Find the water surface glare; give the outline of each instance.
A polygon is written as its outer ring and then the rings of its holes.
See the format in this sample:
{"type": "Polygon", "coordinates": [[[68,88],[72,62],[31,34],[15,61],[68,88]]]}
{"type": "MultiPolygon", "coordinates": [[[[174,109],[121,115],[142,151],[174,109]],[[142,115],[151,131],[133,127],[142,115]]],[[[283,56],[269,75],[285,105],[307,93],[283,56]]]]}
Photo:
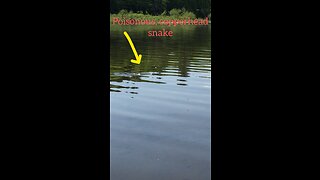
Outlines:
{"type": "Polygon", "coordinates": [[[169,27],[174,33],[174,37],[147,37],[148,28],[140,27],[111,28],[110,55],[110,104],[111,152],[110,156],[111,160],[110,164],[111,180],[211,180],[211,26],[185,28],[169,27]],[[138,52],[142,54],[141,64],[137,65],[130,62],[134,55],[122,31],[127,31],[131,38],[138,52]]]}

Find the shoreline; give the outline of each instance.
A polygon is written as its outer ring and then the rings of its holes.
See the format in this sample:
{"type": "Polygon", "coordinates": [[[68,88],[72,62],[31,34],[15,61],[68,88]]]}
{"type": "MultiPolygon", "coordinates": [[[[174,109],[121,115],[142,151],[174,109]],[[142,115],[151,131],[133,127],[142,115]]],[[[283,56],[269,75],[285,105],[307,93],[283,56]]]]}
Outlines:
{"type": "Polygon", "coordinates": [[[207,17],[204,19],[198,18],[192,19],[189,17],[186,19],[167,19],[165,18],[157,20],[155,19],[138,19],[128,18],[130,19],[125,18],[119,19],[119,17],[114,16],[113,18],[112,16],[110,23],[113,25],[125,26],[129,25],[133,26],[142,25],[153,25],[151,26],[157,25],[164,26],[162,25],[168,26],[187,25],[194,25],[196,26],[203,25],[203,26],[211,24],[211,20],[210,22],[208,17],[207,17]]]}
{"type": "Polygon", "coordinates": [[[124,24],[125,25],[136,25],[135,21],[142,21],[146,22],[147,21],[151,23],[141,24],[137,24],[140,25],[161,25],[165,24],[165,25],[170,23],[173,24],[178,24],[176,23],[187,25],[185,24],[192,25],[199,25],[203,24],[206,25],[211,24],[211,13],[206,16],[202,17],[197,17],[194,13],[184,10],[177,9],[173,9],[168,12],[164,11],[161,15],[156,15],[146,14],[142,12],[131,12],[133,11],[128,12],[127,10],[122,10],[115,14],[110,14],[110,24],[114,25],[114,21],[119,21],[120,25],[124,24]],[[200,23],[203,22],[205,23],[200,23]]]}

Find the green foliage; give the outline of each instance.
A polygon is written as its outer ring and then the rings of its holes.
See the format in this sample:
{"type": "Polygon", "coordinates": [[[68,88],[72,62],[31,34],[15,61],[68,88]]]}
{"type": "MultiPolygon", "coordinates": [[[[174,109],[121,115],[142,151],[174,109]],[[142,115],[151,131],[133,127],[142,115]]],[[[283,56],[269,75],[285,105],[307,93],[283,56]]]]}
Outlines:
{"type": "Polygon", "coordinates": [[[129,12],[126,10],[120,10],[118,14],[111,14],[110,17],[110,23],[113,17],[119,17],[127,19],[131,19],[148,20],[155,20],[157,21],[167,19],[165,20],[176,19],[186,19],[190,18],[191,19],[195,19],[196,17],[196,15],[195,14],[184,9],[173,9],[169,11],[169,14],[166,10],[161,13],[160,15],[156,16],[145,13],[145,15],[142,11],[138,11],[135,13],[131,11],[129,12]]]}
{"type": "Polygon", "coordinates": [[[182,11],[179,9],[173,9],[169,11],[170,16],[177,17],[179,17],[180,16],[182,11]]]}
{"type": "Polygon", "coordinates": [[[166,16],[168,13],[166,10],[162,12],[164,13],[161,14],[161,16],[166,16]]]}
{"type": "Polygon", "coordinates": [[[121,16],[128,14],[128,11],[124,9],[123,9],[119,11],[118,15],[121,16]]]}

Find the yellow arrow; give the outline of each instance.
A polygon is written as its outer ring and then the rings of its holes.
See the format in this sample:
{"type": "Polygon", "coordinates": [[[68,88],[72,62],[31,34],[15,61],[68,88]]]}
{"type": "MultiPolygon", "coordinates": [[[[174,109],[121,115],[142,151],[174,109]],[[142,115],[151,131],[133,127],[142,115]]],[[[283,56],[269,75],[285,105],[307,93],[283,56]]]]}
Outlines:
{"type": "Polygon", "coordinates": [[[131,62],[136,64],[140,64],[142,57],[141,53],[139,56],[138,54],[130,37],[126,31],[124,31],[124,34],[128,41],[131,47],[136,59],[134,60],[135,59],[131,59],[131,62]]]}

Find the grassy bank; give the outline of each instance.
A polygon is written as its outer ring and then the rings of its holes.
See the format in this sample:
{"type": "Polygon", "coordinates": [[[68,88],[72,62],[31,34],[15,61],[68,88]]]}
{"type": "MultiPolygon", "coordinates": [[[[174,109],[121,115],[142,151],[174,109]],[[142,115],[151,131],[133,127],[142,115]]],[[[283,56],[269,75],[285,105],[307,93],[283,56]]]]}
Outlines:
{"type": "MultiPolygon", "coordinates": [[[[116,18],[114,17],[121,18],[130,19],[149,20],[153,20],[157,21],[162,20],[179,20],[191,18],[189,19],[195,19],[197,18],[195,14],[184,9],[173,9],[169,11],[165,11],[160,15],[156,15],[158,16],[151,15],[146,12],[145,13],[141,11],[139,12],[131,12],[133,11],[128,12],[127,10],[122,10],[118,12],[120,13],[114,14],[110,14],[110,23],[112,22],[112,18],[116,18]]],[[[208,15],[209,21],[211,20],[211,14],[208,15]]]]}

